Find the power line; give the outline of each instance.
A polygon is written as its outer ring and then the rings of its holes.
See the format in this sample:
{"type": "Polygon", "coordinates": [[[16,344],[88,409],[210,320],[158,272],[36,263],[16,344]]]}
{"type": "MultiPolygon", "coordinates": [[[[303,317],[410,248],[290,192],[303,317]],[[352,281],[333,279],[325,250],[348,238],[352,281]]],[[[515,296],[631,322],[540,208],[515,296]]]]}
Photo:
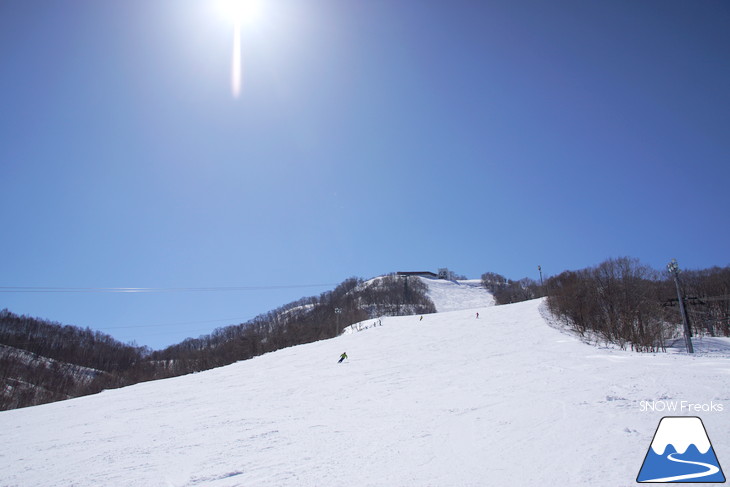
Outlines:
{"type": "Polygon", "coordinates": [[[200,321],[194,321],[170,323],[166,323],[142,325],[131,325],[117,326],[103,327],[104,330],[116,330],[120,329],[143,328],[154,328],[184,325],[199,324],[206,324],[220,322],[226,322],[240,324],[251,318],[241,319],[243,318],[229,318],[227,319],[220,319],[200,321]]]}
{"type": "Polygon", "coordinates": [[[278,285],[266,286],[235,286],[227,287],[223,286],[213,287],[107,287],[40,287],[18,286],[0,286],[0,293],[165,293],[188,292],[220,292],[273,290],[324,287],[334,287],[336,284],[329,283],[327,284],[278,285]]]}

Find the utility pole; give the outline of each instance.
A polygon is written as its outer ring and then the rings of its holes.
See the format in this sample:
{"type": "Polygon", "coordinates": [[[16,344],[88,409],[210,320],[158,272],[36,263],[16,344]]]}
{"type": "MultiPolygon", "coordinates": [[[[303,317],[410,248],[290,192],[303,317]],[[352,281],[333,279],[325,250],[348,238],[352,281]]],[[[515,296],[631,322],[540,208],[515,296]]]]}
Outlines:
{"type": "Polygon", "coordinates": [[[685,342],[688,353],[694,353],[691,338],[692,336],[682,294],[680,289],[679,276],[680,270],[676,259],[673,259],[667,266],[668,271],[672,274],[675,284],[677,292],[678,300],[683,321],[685,342]]]}

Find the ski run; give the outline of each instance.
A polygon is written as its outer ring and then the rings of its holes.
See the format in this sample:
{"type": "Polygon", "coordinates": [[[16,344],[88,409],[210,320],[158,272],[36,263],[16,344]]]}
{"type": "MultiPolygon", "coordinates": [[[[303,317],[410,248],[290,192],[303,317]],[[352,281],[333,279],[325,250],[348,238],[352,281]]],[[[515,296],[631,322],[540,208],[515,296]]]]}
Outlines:
{"type": "Polygon", "coordinates": [[[730,465],[730,344],[727,338],[697,340],[695,357],[682,353],[640,354],[583,342],[547,319],[543,300],[500,306],[475,282],[426,281],[439,313],[421,316],[389,317],[364,322],[337,338],[282,350],[206,372],[106,391],[97,395],[18,410],[0,412],[0,487],[181,486],[311,487],[622,486],[633,485],[662,416],[701,416],[721,465],[730,465]],[[337,360],[344,351],[349,358],[339,365],[337,360]]]}

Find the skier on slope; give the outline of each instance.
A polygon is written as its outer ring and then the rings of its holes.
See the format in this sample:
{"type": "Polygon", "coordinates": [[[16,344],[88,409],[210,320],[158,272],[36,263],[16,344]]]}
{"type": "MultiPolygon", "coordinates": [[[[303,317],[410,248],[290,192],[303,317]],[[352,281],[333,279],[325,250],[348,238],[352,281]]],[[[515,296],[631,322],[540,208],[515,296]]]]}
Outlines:
{"type": "Polygon", "coordinates": [[[343,361],[348,358],[346,352],[343,352],[340,357],[340,361],[339,359],[338,363],[344,362],[343,361]]]}

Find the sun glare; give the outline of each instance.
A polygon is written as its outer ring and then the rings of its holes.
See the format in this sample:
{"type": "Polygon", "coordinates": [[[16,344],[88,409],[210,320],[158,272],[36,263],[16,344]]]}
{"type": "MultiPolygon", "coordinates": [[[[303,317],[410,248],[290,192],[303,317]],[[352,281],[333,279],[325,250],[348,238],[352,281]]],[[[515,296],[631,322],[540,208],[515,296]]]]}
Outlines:
{"type": "Polygon", "coordinates": [[[241,79],[242,75],[240,37],[240,28],[238,24],[235,24],[234,31],[234,36],[232,53],[231,72],[231,87],[233,98],[239,98],[241,89],[241,79]]]}
{"type": "Polygon", "coordinates": [[[234,98],[239,98],[241,93],[242,77],[242,50],[241,46],[242,38],[241,31],[247,27],[253,27],[260,21],[261,13],[261,0],[218,0],[216,3],[219,14],[227,21],[233,24],[233,39],[231,65],[231,93],[234,98]]]}
{"type": "Polygon", "coordinates": [[[218,8],[222,16],[227,20],[238,25],[249,25],[257,23],[261,15],[261,4],[259,0],[218,0],[218,8]]]}

